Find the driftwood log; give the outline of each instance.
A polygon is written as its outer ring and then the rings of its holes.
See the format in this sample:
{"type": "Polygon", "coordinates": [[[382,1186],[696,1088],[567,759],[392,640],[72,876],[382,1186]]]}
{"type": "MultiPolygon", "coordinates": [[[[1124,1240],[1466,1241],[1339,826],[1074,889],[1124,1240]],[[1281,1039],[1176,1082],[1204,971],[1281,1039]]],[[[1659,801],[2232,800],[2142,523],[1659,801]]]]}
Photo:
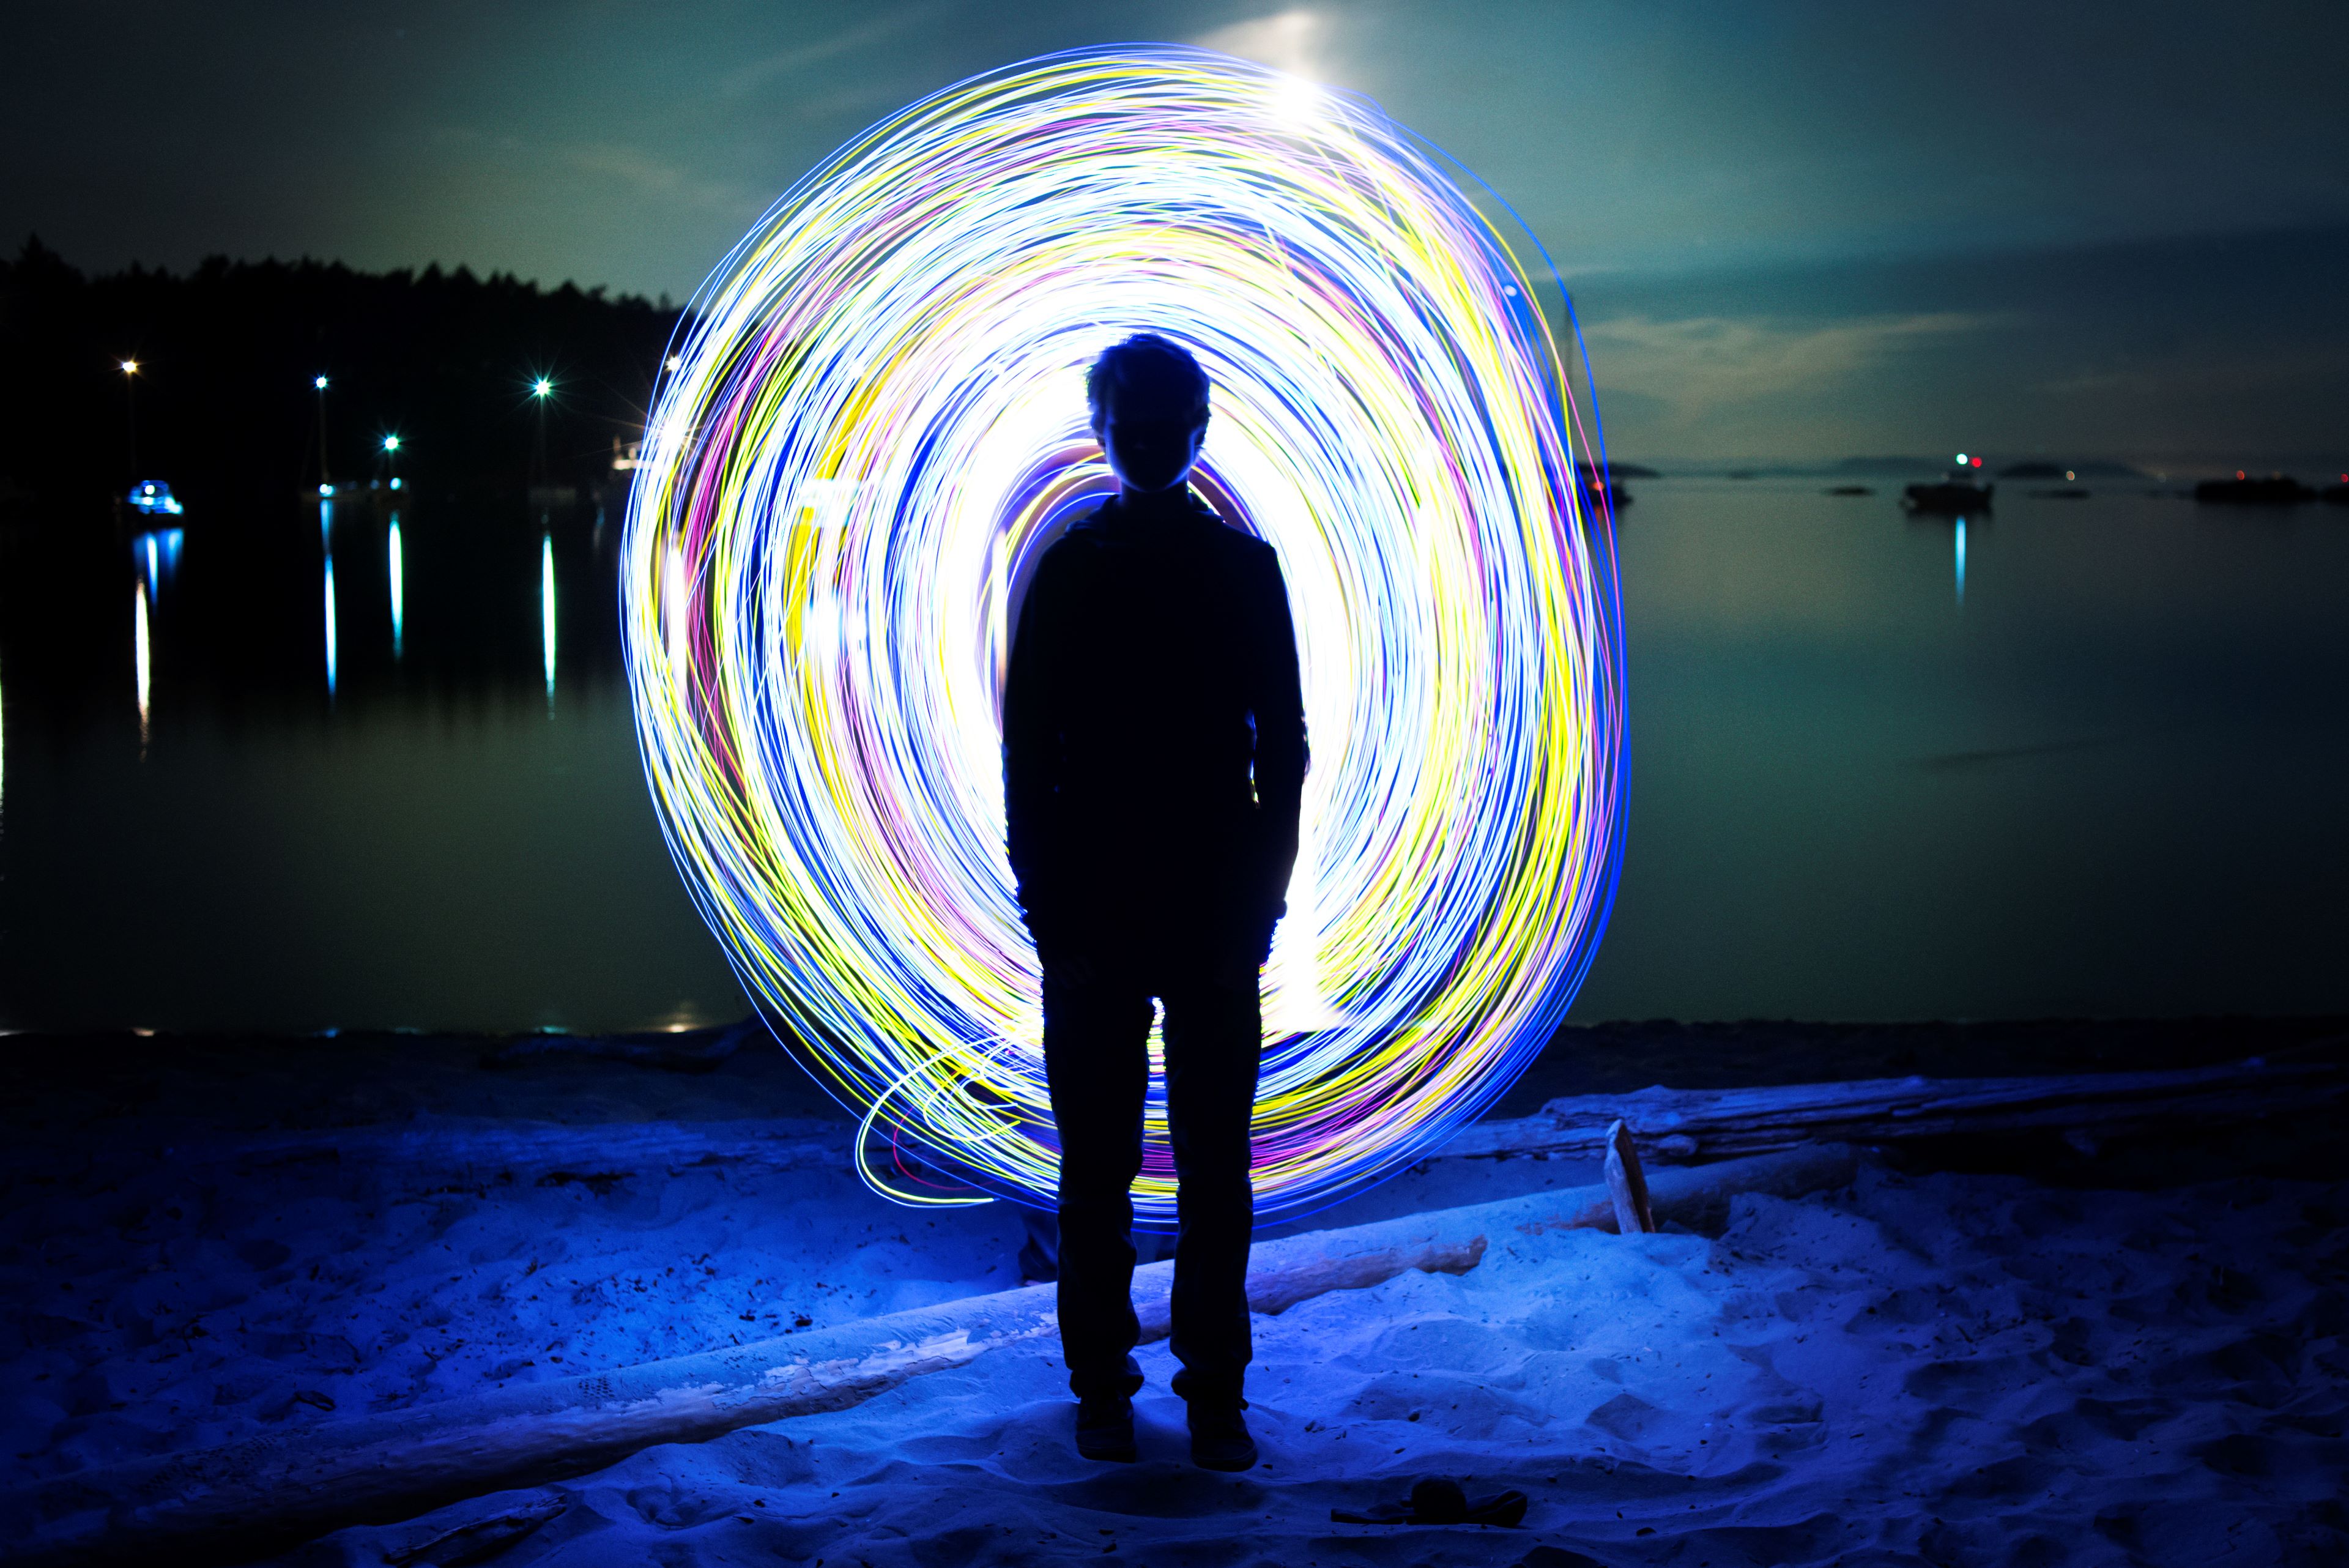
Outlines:
{"type": "Polygon", "coordinates": [[[1626,1123],[1618,1118],[1609,1128],[1605,1136],[1606,1152],[1602,1176],[1613,1204],[1619,1231],[1625,1233],[1648,1233],[1657,1230],[1642,1165],[1626,1123]]]}
{"type": "Polygon", "coordinates": [[[1472,1123],[1437,1151],[1438,1158],[1542,1154],[1602,1158],[1612,1124],[1624,1122],[1640,1154],[1670,1161],[1750,1155],[1820,1140],[1873,1144],[1909,1138],[2043,1132],[2063,1136],[2085,1150],[2112,1137],[2313,1113],[2349,1099],[2349,1067],[2335,1062],[2271,1064],[2255,1061],[2196,1069],[1987,1079],[1886,1079],[1720,1090],[1644,1089],[1632,1094],[1556,1098],[1532,1117],[1472,1123]]]}
{"type": "MultiPolygon", "coordinates": [[[[0,1561],[39,1565],[165,1560],[182,1565],[238,1561],[351,1524],[395,1521],[465,1498],[587,1472],[655,1444],[707,1439],[742,1427],[851,1407],[920,1375],[964,1365],[989,1350],[1045,1340],[1057,1331],[1052,1286],[1035,1286],[589,1376],[513,1386],[400,1412],[322,1420],[229,1445],[50,1480],[0,1501],[0,1561]]],[[[1614,1203],[1604,1187],[1583,1187],[1269,1241],[1255,1248],[1248,1285],[1251,1308],[1273,1314],[1326,1292],[1371,1285],[1410,1270],[1458,1272],[1475,1268],[1495,1239],[1567,1228],[1614,1229],[1614,1203]]],[[[1657,1217],[1701,1229],[1718,1221],[1738,1191],[1798,1193],[1847,1183],[1855,1167],[1849,1148],[1814,1147],[1657,1174],[1650,1193],[1657,1217]]],[[[1137,1270],[1134,1300],[1145,1340],[1167,1334],[1171,1262],[1137,1270]]]]}

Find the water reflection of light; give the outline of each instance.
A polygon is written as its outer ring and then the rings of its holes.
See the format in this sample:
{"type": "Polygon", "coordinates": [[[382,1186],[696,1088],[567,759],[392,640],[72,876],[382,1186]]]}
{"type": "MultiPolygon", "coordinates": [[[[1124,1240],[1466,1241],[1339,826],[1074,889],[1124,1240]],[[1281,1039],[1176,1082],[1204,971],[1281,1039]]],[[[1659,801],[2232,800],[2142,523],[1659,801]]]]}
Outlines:
{"type": "Polygon", "coordinates": [[[542,597],[543,654],[546,692],[550,713],[554,703],[556,670],[556,597],[551,533],[543,536],[542,566],[542,597]]]}
{"type": "Polygon", "coordinates": [[[404,609],[404,579],[402,541],[398,514],[395,512],[390,518],[388,540],[388,564],[393,652],[396,659],[400,659],[403,649],[404,609]]]}
{"type": "Polygon", "coordinates": [[[140,533],[132,541],[134,562],[144,578],[150,600],[160,600],[162,586],[175,576],[184,545],[184,531],[177,527],[140,533]]]}
{"type": "Polygon", "coordinates": [[[1955,519],[1954,533],[1954,561],[1956,602],[1961,607],[1964,600],[1966,571],[1967,525],[1963,515],[1955,519]]]}
{"type": "Polygon", "coordinates": [[[325,642],[325,660],[327,694],[331,700],[336,694],[337,676],[337,648],[334,560],[330,554],[326,557],[324,581],[325,642]]]}
{"type": "MultiPolygon", "coordinates": [[[[322,545],[330,549],[333,518],[333,504],[331,500],[322,499],[319,504],[321,525],[322,545]]],[[[322,497],[329,493],[327,487],[321,486],[322,497]]]]}
{"type": "Polygon", "coordinates": [[[134,625],[134,647],[136,693],[142,758],[150,735],[151,670],[151,653],[148,587],[142,579],[136,586],[134,625]]]}

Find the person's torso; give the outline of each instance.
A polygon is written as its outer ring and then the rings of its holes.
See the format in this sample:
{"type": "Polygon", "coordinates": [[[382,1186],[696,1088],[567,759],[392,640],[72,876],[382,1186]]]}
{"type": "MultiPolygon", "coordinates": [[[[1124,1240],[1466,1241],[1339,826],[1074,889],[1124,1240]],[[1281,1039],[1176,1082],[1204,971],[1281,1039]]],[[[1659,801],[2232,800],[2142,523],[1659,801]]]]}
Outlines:
{"type": "Polygon", "coordinates": [[[1107,853],[1129,847],[1181,854],[1212,853],[1247,827],[1254,815],[1251,676],[1264,657],[1262,615],[1252,576],[1267,568],[1253,556],[1267,548],[1201,508],[1170,516],[1136,518],[1113,503],[1076,526],[1053,547],[1065,572],[1062,599],[1069,618],[1061,667],[1052,672],[1061,749],[1061,808],[1067,826],[1107,853]]]}

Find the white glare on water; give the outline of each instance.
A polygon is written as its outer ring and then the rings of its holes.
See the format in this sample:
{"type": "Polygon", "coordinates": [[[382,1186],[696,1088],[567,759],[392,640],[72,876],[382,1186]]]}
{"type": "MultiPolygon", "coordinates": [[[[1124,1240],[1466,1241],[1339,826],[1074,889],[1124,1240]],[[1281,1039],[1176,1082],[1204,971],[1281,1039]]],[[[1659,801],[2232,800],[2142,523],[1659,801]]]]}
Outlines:
{"type": "Polygon", "coordinates": [[[542,565],[542,597],[543,653],[546,695],[551,714],[554,697],[556,669],[556,595],[551,536],[551,533],[543,536],[542,565]]]}
{"type": "Polygon", "coordinates": [[[402,654],[404,618],[404,576],[401,531],[398,515],[395,512],[389,523],[388,541],[388,564],[393,652],[397,660],[402,654]]]}
{"type": "Polygon", "coordinates": [[[150,668],[151,651],[148,590],[142,580],[136,587],[134,639],[136,690],[140,741],[143,749],[149,738],[150,704],[150,668]]]}

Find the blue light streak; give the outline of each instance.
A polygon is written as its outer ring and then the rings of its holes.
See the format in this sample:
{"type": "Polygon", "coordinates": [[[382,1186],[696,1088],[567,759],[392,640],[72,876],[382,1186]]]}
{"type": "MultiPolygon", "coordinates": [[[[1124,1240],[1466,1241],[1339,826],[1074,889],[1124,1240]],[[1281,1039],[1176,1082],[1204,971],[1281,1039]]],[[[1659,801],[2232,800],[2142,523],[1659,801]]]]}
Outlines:
{"type": "Polygon", "coordinates": [[[325,664],[327,693],[331,701],[336,692],[337,678],[337,647],[335,573],[332,555],[326,556],[324,576],[325,664]]]}

